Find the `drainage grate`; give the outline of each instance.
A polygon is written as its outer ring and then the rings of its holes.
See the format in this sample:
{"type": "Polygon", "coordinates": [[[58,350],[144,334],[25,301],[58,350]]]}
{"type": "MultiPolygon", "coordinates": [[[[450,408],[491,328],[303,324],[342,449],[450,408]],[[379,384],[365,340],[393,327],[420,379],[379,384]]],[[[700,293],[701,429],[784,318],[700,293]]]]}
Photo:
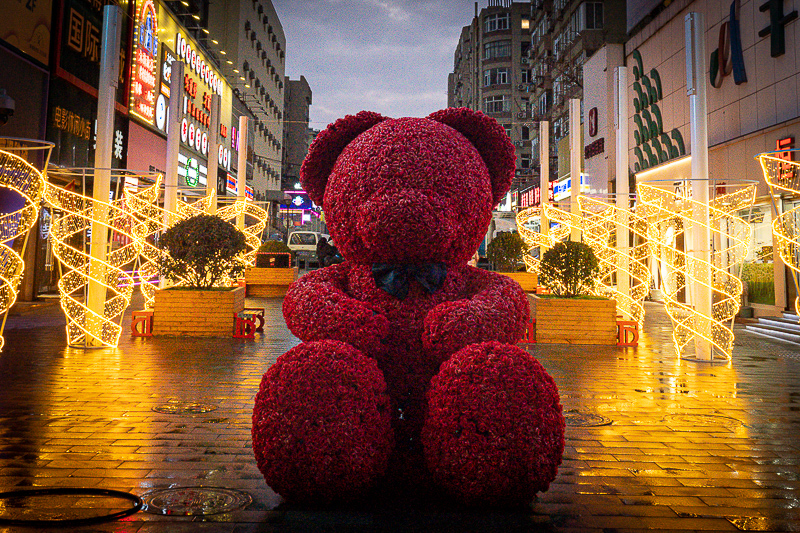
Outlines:
{"type": "Polygon", "coordinates": [[[187,402],[176,400],[169,400],[167,403],[152,407],[152,411],[164,414],[198,414],[210,412],[216,410],[219,406],[211,404],[199,402],[187,402]]]}
{"type": "Polygon", "coordinates": [[[184,488],[173,488],[153,491],[143,496],[144,505],[143,510],[151,514],[183,516],[194,516],[211,515],[229,512],[242,508],[252,502],[251,496],[246,493],[231,489],[211,487],[186,487],[184,488]]]}
{"type": "Polygon", "coordinates": [[[583,413],[576,410],[571,410],[564,414],[566,426],[575,427],[595,427],[604,426],[612,424],[612,420],[604,416],[593,413],[583,413]]]}
{"type": "Polygon", "coordinates": [[[709,414],[673,414],[664,416],[663,421],[669,423],[682,426],[700,426],[704,428],[721,426],[726,427],[736,427],[744,425],[741,421],[735,418],[723,415],[709,414]]]}

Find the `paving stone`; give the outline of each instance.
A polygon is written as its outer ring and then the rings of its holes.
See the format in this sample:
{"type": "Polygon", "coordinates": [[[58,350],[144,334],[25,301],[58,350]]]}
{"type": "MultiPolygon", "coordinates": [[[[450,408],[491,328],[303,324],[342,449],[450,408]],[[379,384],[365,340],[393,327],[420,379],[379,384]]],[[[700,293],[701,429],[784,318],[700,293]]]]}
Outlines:
{"type": "MultiPolygon", "coordinates": [[[[380,509],[323,511],[288,507],[263,482],[250,449],[250,413],[261,376],[280,355],[298,343],[281,320],[281,299],[259,299],[253,302],[266,308],[267,328],[252,341],[218,338],[132,338],[124,334],[117,348],[94,350],[68,349],[59,306],[43,306],[9,317],[0,364],[0,491],[38,487],[100,487],[142,494],[158,489],[199,486],[227,488],[249,493],[254,501],[248,508],[203,519],[137,514],[123,521],[69,530],[80,532],[154,532],[390,531],[447,529],[453,531],[549,531],[568,532],[800,530],[800,349],[769,339],[755,337],[739,327],[732,361],[720,365],[680,361],[672,352],[670,321],[659,304],[647,303],[646,323],[637,348],[522,344],[541,361],[557,382],[565,411],[599,415],[612,421],[608,426],[567,428],[564,462],[548,493],[539,494],[528,510],[485,512],[411,509],[399,514],[380,509]],[[152,408],[176,402],[211,404],[217,408],[207,413],[160,414],[152,408]]],[[[0,533],[53,530],[0,527],[0,533]]],[[[128,332],[129,311],[122,326],[128,332]]]]}

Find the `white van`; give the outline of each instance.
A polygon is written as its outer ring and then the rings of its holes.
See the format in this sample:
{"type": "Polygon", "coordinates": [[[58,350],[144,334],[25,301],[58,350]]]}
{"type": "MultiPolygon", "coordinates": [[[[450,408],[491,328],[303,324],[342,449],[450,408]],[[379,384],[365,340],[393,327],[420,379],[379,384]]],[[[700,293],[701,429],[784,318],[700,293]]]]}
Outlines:
{"type": "Polygon", "coordinates": [[[318,263],[316,252],[317,245],[321,237],[325,237],[330,242],[330,235],[312,231],[300,231],[295,231],[289,234],[288,242],[288,246],[295,254],[298,266],[304,264],[303,268],[308,268],[310,262],[318,263]]]}

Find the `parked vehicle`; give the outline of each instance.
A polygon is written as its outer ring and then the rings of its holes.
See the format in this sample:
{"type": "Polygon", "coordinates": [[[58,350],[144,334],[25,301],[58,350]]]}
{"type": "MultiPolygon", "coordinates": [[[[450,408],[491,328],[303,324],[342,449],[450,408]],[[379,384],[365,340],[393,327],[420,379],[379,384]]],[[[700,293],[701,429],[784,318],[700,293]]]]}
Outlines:
{"type": "Polygon", "coordinates": [[[294,252],[298,267],[303,268],[309,268],[310,263],[319,264],[316,254],[317,245],[321,237],[324,237],[330,241],[330,236],[319,232],[307,231],[295,231],[289,234],[288,243],[289,248],[294,252]]]}

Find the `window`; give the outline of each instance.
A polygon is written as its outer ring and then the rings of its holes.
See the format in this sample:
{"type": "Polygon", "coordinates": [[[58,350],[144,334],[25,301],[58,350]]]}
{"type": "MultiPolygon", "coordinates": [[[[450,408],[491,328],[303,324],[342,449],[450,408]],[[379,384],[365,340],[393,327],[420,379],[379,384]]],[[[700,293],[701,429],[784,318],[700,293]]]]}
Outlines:
{"type": "Polygon", "coordinates": [[[603,2],[587,2],[584,4],[585,12],[584,10],[585,23],[583,26],[584,29],[603,29],[603,2]]]}
{"type": "Polygon", "coordinates": [[[496,13],[487,15],[484,19],[484,32],[490,32],[502,30],[508,30],[510,26],[510,13],[496,13]]]}
{"type": "Polygon", "coordinates": [[[484,46],[484,59],[506,58],[511,56],[511,40],[503,40],[501,41],[497,41],[486,43],[484,46]]]}
{"type": "Polygon", "coordinates": [[[497,113],[508,112],[510,109],[510,101],[507,95],[499,95],[497,96],[492,96],[484,98],[485,113],[497,113]]]}
{"type": "Polygon", "coordinates": [[[509,68],[494,68],[492,69],[486,69],[484,72],[484,88],[492,85],[501,85],[509,83],[509,68]]]}
{"type": "Polygon", "coordinates": [[[532,83],[531,70],[529,69],[522,69],[521,72],[521,83],[532,83]]]}
{"type": "MultiPolygon", "coordinates": [[[[530,140],[530,130],[528,126],[522,126],[521,131],[522,140],[530,140]]],[[[526,168],[528,167],[523,167],[526,168]]]]}
{"type": "Polygon", "coordinates": [[[524,18],[524,16],[521,20],[521,29],[526,30],[530,28],[530,21],[528,18],[524,18]]]}
{"type": "Polygon", "coordinates": [[[539,114],[546,115],[550,108],[552,96],[550,91],[545,91],[541,96],[539,100],[539,114]]]}
{"type": "Polygon", "coordinates": [[[520,42],[520,46],[521,56],[523,57],[527,57],[529,52],[531,48],[531,42],[528,40],[524,40],[520,42]]]}
{"type": "Polygon", "coordinates": [[[502,126],[504,129],[506,134],[510,139],[512,127],[510,124],[503,124],[502,126]]]}
{"type": "Polygon", "coordinates": [[[521,160],[521,168],[526,169],[530,168],[530,158],[528,157],[522,157],[521,160]]]}

